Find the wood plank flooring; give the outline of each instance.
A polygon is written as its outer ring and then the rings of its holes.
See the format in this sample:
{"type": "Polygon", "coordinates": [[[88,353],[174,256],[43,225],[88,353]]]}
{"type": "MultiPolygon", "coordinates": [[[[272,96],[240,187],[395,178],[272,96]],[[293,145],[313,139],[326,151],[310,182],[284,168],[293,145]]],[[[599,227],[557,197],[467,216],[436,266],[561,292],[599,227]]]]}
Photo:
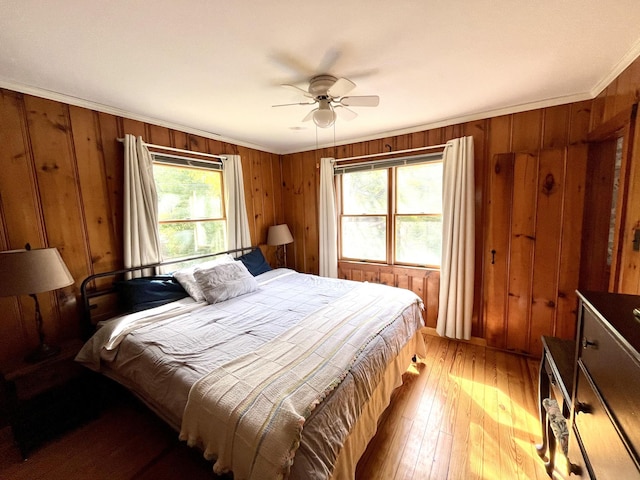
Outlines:
{"type": "MultiPolygon", "coordinates": [[[[413,365],[405,375],[405,384],[395,392],[393,401],[381,420],[377,434],[359,463],[356,480],[463,479],[548,479],[541,460],[535,452],[535,445],[540,439],[536,401],[538,361],[463,342],[453,341],[434,336],[427,336],[428,355],[424,362],[413,365]]],[[[106,409],[99,418],[41,447],[23,462],[5,429],[0,438],[0,479],[24,480],[53,479],[130,480],[213,479],[211,464],[203,459],[198,451],[189,448],[177,440],[177,435],[140,404],[123,400],[106,409]]]]}

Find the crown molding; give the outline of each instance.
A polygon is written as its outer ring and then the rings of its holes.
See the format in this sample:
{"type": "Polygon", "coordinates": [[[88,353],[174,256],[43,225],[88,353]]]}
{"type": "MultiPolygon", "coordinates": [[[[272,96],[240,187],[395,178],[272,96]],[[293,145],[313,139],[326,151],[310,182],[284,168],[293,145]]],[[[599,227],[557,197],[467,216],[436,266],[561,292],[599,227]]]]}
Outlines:
{"type": "Polygon", "coordinates": [[[404,135],[437,128],[441,128],[453,125],[491,118],[506,115],[519,113],[530,110],[545,108],[576,102],[587,100],[591,100],[594,98],[589,91],[580,94],[551,98],[539,101],[521,104],[504,108],[485,111],[457,117],[453,117],[441,121],[394,130],[382,132],[368,136],[332,143],[318,144],[302,150],[288,151],[281,154],[286,155],[311,151],[318,149],[327,148],[380,139],[395,136],[404,135]]]}
{"type": "Polygon", "coordinates": [[[77,97],[19,83],[0,78],[0,88],[3,88],[21,93],[39,97],[97,111],[147,123],[219,141],[274,154],[280,154],[280,152],[273,151],[263,146],[253,144],[222,136],[213,132],[206,131],[171,122],[165,121],[95,102],[77,97]]]}
{"type": "Polygon", "coordinates": [[[591,90],[591,98],[595,98],[607,87],[626,69],[640,56],[640,39],[638,39],[627,52],[616,64],[609,73],[598,82],[594,86],[591,90]]]}

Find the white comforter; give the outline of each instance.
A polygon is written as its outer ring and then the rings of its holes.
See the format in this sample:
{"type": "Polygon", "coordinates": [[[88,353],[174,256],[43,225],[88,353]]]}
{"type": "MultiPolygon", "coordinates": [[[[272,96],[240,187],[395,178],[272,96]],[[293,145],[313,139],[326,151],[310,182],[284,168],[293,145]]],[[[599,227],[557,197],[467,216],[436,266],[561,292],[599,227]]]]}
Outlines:
{"type": "MultiPolygon", "coordinates": [[[[94,368],[99,367],[134,391],[175,428],[179,429],[190,388],[200,378],[237,357],[258,349],[313,312],[341,297],[354,288],[358,283],[299,274],[285,269],[278,269],[256,277],[261,287],[256,292],[213,305],[200,304],[187,300],[109,321],[85,346],[78,356],[78,360],[94,368]]],[[[315,410],[306,422],[302,439],[291,473],[291,478],[325,479],[329,477],[341,445],[385,367],[421,325],[419,298],[415,296],[396,322],[371,340],[336,391],[324,401],[322,407],[315,410]]]]}

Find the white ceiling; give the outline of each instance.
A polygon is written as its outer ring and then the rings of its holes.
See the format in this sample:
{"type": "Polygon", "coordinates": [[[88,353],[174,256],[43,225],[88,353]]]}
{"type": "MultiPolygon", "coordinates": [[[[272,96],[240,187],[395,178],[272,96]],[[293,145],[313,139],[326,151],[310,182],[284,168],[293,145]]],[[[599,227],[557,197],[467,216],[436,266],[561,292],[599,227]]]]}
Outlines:
{"type": "Polygon", "coordinates": [[[287,153],[413,131],[511,112],[593,98],[640,53],[640,0],[330,0],[311,2],[300,0],[126,0],[86,1],[0,0],[0,86],[167,126],[276,153],[287,153]],[[314,123],[300,121],[313,106],[270,107],[275,104],[305,100],[292,89],[281,88],[280,83],[294,83],[306,89],[308,78],[323,72],[350,79],[358,85],[350,95],[380,95],[380,107],[352,107],[360,116],[349,122],[338,119],[334,128],[316,130],[314,123]]]}

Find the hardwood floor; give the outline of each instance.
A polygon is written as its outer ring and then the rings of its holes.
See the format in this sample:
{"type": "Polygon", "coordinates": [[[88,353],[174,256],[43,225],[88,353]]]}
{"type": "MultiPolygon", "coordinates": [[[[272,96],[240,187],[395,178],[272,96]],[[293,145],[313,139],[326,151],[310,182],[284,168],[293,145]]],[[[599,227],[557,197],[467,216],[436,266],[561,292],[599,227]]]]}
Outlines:
{"type": "Polygon", "coordinates": [[[538,361],[466,343],[453,341],[433,336],[427,336],[428,355],[424,363],[411,368],[405,375],[405,383],[396,392],[395,397],[367,451],[359,463],[357,479],[487,479],[548,479],[541,460],[535,450],[535,443],[540,442],[540,430],[536,400],[537,395],[538,361]]]}
{"type": "MultiPolygon", "coordinates": [[[[391,407],[387,409],[375,437],[359,463],[356,480],[425,479],[548,479],[542,463],[535,451],[535,443],[541,440],[536,403],[538,361],[465,343],[427,335],[428,356],[425,362],[412,366],[405,376],[405,384],[396,391],[391,407]]],[[[99,418],[41,447],[23,462],[6,431],[0,437],[0,479],[24,480],[51,479],[131,480],[212,479],[211,464],[205,461],[200,454],[177,440],[177,434],[167,427],[145,408],[133,402],[122,400],[107,408],[99,418]]]]}

